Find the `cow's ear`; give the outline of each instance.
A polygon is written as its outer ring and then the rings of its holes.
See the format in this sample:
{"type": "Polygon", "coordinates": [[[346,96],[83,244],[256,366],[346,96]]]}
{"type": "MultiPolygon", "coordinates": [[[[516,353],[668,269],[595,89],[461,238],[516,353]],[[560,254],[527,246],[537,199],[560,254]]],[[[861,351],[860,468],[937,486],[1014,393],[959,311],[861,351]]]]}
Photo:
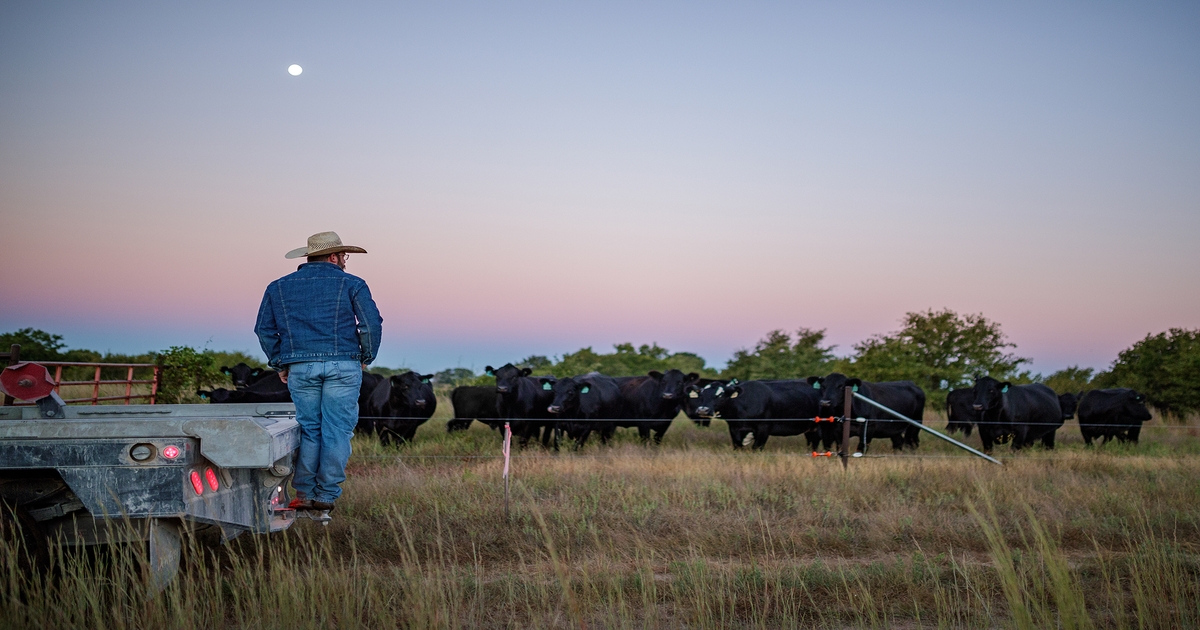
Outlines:
{"type": "Polygon", "coordinates": [[[1003,382],[1002,384],[1001,382],[1001,393],[1005,393],[1008,392],[1009,388],[1011,387],[1011,383],[1007,382],[1003,382]]]}
{"type": "Polygon", "coordinates": [[[420,376],[421,382],[427,384],[431,383],[431,381],[434,375],[433,374],[429,374],[427,375],[422,375],[420,376]]]}
{"type": "Polygon", "coordinates": [[[684,379],[684,384],[686,385],[698,381],[700,377],[698,373],[693,372],[687,374],[684,379]]]}
{"type": "Polygon", "coordinates": [[[648,376],[656,380],[661,380],[663,374],[656,370],[652,370],[648,372],[648,376]]]}
{"type": "Polygon", "coordinates": [[[742,391],[742,388],[738,386],[734,386],[728,389],[730,393],[730,398],[737,398],[742,391]]]}
{"type": "Polygon", "coordinates": [[[532,373],[532,369],[527,367],[521,370],[522,377],[523,376],[527,376],[531,374],[532,373]]]}
{"type": "Polygon", "coordinates": [[[199,390],[198,389],[197,394],[201,399],[208,399],[211,392],[203,391],[204,390],[199,390]]]}
{"type": "Polygon", "coordinates": [[[586,383],[581,386],[580,390],[579,390],[581,394],[586,394],[590,392],[590,386],[586,383]]]}
{"type": "Polygon", "coordinates": [[[816,376],[807,377],[806,382],[814,388],[812,389],[821,389],[823,378],[816,376]]]}
{"type": "Polygon", "coordinates": [[[260,368],[255,368],[255,369],[251,371],[250,375],[255,377],[260,375],[262,373],[262,369],[260,368]]]}
{"type": "Polygon", "coordinates": [[[862,384],[861,379],[853,378],[855,379],[848,379],[847,384],[852,388],[852,392],[858,392],[862,384]]]}
{"type": "Polygon", "coordinates": [[[485,375],[494,377],[495,376],[493,367],[489,365],[485,367],[485,375]]]}
{"type": "Polygon", "coordinates": [[[541,378],[539,381],[543,390],[548,391],[553,390],[554,379],[541,378]]]}
{"type": "Polygon", "coordinates": [[[728,387],[729,386],[733,386],[737,385],[740,381],[736,378],[734,378],[727,382],[728,387]]]}
{"type": "Polygon", "coordinates": [[[228,366],[223,366],[219,368],[220,372],[227,375],[231,375],[231,370],[228,366]]]}

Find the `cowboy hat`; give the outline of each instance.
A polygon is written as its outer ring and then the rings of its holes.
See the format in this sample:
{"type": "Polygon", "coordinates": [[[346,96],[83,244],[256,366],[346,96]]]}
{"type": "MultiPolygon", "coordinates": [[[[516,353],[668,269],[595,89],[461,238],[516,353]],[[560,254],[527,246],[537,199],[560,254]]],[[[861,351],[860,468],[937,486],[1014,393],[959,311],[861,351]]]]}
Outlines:
{"type": "Polygon", "coordinates": [[[307,246],[292,250],[285,254],[285,258],[290,259],[305,257],[328,255],[341,252],[358,253],[368,253],[365,249],[359,247],[343,245],[341,240],[336,232],[322,232],[310,236],[307,241],[307,246]]]}

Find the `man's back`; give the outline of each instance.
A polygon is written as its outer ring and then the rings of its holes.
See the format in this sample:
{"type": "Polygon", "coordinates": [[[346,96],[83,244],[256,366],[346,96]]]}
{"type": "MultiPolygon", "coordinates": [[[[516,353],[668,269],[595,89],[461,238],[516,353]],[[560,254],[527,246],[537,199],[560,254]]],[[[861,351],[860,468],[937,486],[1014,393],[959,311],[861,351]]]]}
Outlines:
{"type": "Polygon", "coordinates": [[[313,262],[302,264],[297,271],[270,283],[265,293],[256,330],[264,344],[279,343],[274,352],[268,351],[268,357],[277,359],[280,365],[304,361],[325,361],[346,360],[369,363],[378,351],[382,321],[365,281],[328,262],[313,262]]]}

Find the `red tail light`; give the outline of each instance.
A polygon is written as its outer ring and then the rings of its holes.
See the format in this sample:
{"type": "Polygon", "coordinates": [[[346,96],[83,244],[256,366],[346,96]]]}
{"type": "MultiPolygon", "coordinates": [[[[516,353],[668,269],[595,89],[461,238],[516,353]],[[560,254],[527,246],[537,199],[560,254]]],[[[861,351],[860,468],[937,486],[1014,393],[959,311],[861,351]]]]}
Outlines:
{"type": "Polygon", "coordinates": [[[212,468],[210,467],[205,469],[204,476],[205,480],[209,488],[214,492],[219,489],[218,477],[212,468]]]}
{"type": "Polygon", "coordinates": [[[201,475],[198,471],[192,471],[190,474],[190,481],[194,490],[197,495],[202,495],[204,488],[203,482],[201,475]]]}
{"type": "Polygon", "coordinates": [[[173,445],[169,445],[164,447],[162,451],[162,456],[167,459],[174,459],[179,456],[180,452],[179,448],[173,445]]]}

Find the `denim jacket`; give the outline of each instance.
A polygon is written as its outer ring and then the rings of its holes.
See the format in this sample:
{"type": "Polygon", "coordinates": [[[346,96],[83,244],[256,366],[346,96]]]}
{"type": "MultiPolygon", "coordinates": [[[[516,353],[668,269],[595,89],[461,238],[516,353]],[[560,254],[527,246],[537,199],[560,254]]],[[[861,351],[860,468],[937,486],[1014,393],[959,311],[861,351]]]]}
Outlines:
{"type": "Polygon", "coordinates": [[[366,364],[373,361],[379,349],[382,319],[365,281],[344,271],[331,262],[304,263],[295,272],[273,282],[267,287],[261,304],[255,330],[270,367],[277,368],[298,362],[351,360],[366,364]]]}

